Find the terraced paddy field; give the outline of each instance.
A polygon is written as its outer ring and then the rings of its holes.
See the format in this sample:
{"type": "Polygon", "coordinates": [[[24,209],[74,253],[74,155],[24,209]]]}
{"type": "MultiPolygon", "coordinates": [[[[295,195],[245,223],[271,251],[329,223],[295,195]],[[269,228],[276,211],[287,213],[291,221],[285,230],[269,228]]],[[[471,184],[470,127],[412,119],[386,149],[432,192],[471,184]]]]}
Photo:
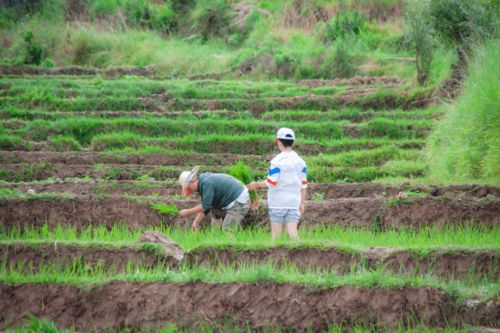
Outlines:
{"type": "Polygon", "coordinates": [[[214,331],[345,331],[351,329],[374,331],[486,331],[500,328],[500,187],[485,185],[425,185],[427,167],[423,150],[427,137],[441,113],[433,104],[434,92],[393,77],[323,81],[317,80],[291,82],[160,78],[147,71],[102,72],[1,67],[0,86],[0,260],[0,329],[13,329],[28,321],[28,313],[54,322],[58,327],[76,331],[158,331],[163,330],[214,331]],[[200,164],[202,171],[227,172],[239,160],[251,167],[253,179],[263,179],[275,150],[274,133],[281,126],[292,127],[298,135],[297,150],[307,162],[310,184],[298,242],[283,238],[271,243],[265,200],[245,218],[242,229],[230,234],[211,228],[208,218],[202,231],[190,231],[190,221],[178,217],[175,210],[194,206],[199,198],[182,198],[176,180],[180,172],[200,164]],[[163,235],[173,242],[158,243],[163,235]]]}

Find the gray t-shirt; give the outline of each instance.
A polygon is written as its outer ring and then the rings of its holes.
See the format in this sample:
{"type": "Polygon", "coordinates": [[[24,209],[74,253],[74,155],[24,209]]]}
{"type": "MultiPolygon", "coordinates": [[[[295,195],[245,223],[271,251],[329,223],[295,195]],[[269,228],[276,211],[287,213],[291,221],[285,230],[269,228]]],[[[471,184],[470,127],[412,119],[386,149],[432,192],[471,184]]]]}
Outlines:
{"type": "Polygon", "coordinates": [[[198,190],[200,194],[202,207],[205,209],[204,213],[208,214],[212,208],[221,209],[229,205],[233,202],[243,193],[245,186],[240,181],[233,177],[225,174],[207,173],[203,173],[198,176],[198,190]]]}

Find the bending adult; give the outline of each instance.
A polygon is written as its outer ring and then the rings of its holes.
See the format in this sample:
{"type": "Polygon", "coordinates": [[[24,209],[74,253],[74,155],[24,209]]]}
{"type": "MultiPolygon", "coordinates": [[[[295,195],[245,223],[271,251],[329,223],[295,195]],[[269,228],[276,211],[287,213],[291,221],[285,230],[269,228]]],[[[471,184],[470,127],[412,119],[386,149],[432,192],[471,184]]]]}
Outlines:
{"type": "Polygon", "coordinates": [[[193,230],[198,229],[201,222],[212,209],[221,209],[227,211],[222,224],[222,229],[227,230],[239,226],[250,208],[250,199],[247,187],[243,185],[240,181],[230,175],[214,173],[204,173],[198,174],[199,167],[195,167],[190,171],[186,171],[182,172],[179,178],[179,182],[182,187],[182,194],[187,197],[192,192],[199,192],[201,199],[201,204],[189,209],[180,210],[179,217],[183,218],[197,214],[192,226],[193,230]]]}

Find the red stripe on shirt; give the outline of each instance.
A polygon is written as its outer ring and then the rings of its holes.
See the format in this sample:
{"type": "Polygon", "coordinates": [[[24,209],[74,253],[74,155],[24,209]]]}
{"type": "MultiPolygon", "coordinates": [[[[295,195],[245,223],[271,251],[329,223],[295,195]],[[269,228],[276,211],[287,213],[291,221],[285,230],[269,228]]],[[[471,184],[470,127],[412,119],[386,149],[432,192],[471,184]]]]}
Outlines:
{"type": "Polygon", "coordinates": [[[303,184],[308,184],[308,181],[307,180],[303,180],[302,183],[303,184]]]}
{"type": "Polygon", "coordinates": [[[278,182],[276,181],[272,181],[272,180],[268,178],[266,181],[271,184],[271,185],[276,186],[278,182]]]}

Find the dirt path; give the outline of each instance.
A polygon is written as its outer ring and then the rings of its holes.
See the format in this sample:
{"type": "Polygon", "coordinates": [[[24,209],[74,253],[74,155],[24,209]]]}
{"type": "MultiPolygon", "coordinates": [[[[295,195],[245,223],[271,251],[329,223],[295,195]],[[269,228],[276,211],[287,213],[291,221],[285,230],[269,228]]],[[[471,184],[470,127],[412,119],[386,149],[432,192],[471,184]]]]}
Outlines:
{"type": "MultiPolygon", "coordinates": [[[[308,189],[308,200],[351,198],[397,197],[401,193],[415,193],[426,196],[471,197],[481,198],[490,197],[500,198],[500,187],[485,185],[456,185],[444,186],[403,184],[398,186],[378,183],[310,183],[308,189]]],[[[0,188],[16,189],[23,193],[32,188],[37,194],[43,192],[64,193],[73,193],[77,195],[96,195],[100,194],[117,195],[122,195],[126,194],[148,196],[156,193],[162,196],[179,195],[179,185],[175,184],[166,184],[162,182],[152,182],[124,180],[120,181],[91,180],[89,181],[56,181],[49,183],[38,183],[34,182],[22,183],[6,183],[0,184],[0,188]]],[[[266,198],[266,191],[260,191],[261,197],[266,198]]]]}
{"type": "Polygon", "coordinates": [[[80,288],[75,286],[48,283],[12,285],[0,284],[0,327],[5,328],[15,323],[27,313],[52,320],[61,328],[73,327],[80,331],[102,331],[110,329],[159,329],[168,324],[173,324],[194,328],[202,320],[212,324],[230,319],[243,326],[247,323],[251,329],[261,330],[268,325],[285,329],[291,327],[298,331],[310,329],[314,331],[326,330],[331,323],[345,323],[348,327],[354,323],[361,325],[375,325],[389,329],[396,329],[401,321],[406,324],[416,322],[433,327],[456,326],[466,324],[496,327],[500,324],[498,317],[500,302],[497,298],[471,307],[455,306],[456,299],[439,290],[428,287],[405,287],[393,289],[344,286],[332,289],[320,288],[291,284],[279,284],[270,282],[250,283],[231,283],[223,284],[198,282],[181,284],[156,282],[150,283],[112,282],[92,287],[80,288]]]}
{"type": "MultiPolygon", "coordinates": [[[[440,227],[468,223],[489,228],[495,227],[500,219],[500,202],[496,199],[485,198],[483,199],[469,198],[465,200],[440,197],[418,197],[400,200],[380,198],[356,198],[316,201],[306,201],[306,211],[300,224],[305,226],[322,225],[339,225],[379,230],[407,228],[419,228],[425,226],[433,226],[440,227]]],[[[185,226],[189,226],[189,220],[160,214],[150,207],[148,203],[159,200],[146,200],[142,203],[121,197],[102,198],[96,197],[77,197],[73,199],[54,198],[46,199],[11,199],[0,202],[0,210],[1,224],[6,228],[17,227],[21,229],[36,227],[40,227],[46,223],[51,227],[61,224],[84,228],[91,224],[105,225],[110,228],[115,224],[122,223],[133,229],[164,224],[185,226]]],[[[242,225],[255,224],[266,224],[268,220],[267,210],[263,208],[248,214],[242,225]]],[[[190,201],[172,201],[180,209],[191,207],[199,202],[195,200],[190,201]]]]}

